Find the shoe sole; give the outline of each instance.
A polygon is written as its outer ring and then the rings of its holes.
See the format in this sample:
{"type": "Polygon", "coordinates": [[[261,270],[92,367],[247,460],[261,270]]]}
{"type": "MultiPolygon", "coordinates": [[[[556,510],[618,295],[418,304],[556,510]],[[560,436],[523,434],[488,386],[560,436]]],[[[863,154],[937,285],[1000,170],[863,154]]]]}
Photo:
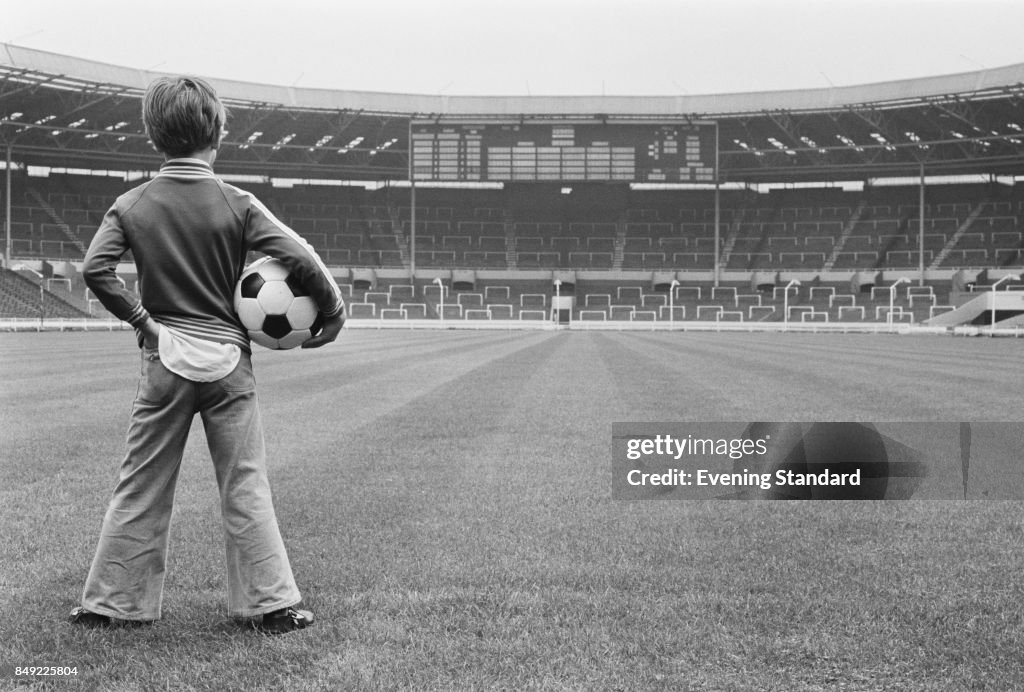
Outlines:
{"type": "Polygon", "coordinates": [[[254,621],[251,624],[252,628],[261,633],[271,635],[284,634],[307,628],[313,624],[314,618],[311,612],[295,609],[289,609],[294,611],[298,616],[297,618],[288,616],[274,618],[271,623],[267,623],[262,620],[258,622],[254,621]]]}
{"type": "Polygon", "coordinates": [[[102,628],[120,628],[139,627],[153,624],[152,621],[131,620],[116,618],[89,611],[81,607],[76,607],[71,613],[68,618],[68,622],[74,625],[95,629],[102,628]]]}

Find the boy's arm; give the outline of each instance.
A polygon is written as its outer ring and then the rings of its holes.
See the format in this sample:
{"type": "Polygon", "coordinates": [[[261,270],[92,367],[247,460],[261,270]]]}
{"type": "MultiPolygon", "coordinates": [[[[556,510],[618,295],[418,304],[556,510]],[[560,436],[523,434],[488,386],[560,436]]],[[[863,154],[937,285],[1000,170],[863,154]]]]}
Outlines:
{"type": "Polygon", "coordinates": [[[248,248],[275,258],[284,263],[317,303],[320,310],[328,320],[339,317],[344,321],[345,305],[337,284],[315,249],[301,236],[280,221],[255,197],[251,197],[252,202],[246,232],[248,248]]]}
{"type": "Polygon", "coordinates": [[[87,251],[83,266],[83,275],[86,283],[107,310],[120,319],[132,325],[149,341],[155,326],[149,318],[149,313],[143,306],[138,296],[128,291],[116,274],[116,268],[120,259],[129,249],[121,226],[117,209],[115,204],[106,214],[87,251]]]}

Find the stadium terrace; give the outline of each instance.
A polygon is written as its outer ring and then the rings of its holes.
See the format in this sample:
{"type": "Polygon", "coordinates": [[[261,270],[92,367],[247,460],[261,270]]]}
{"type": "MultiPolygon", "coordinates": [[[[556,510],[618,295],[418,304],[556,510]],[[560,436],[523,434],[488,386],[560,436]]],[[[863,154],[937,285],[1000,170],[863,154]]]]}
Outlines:
{"type": "MultiPolygon", "coordinates": [[[[1020,333],[1024,312],[1020,277],[1024,263],[1024,201],[1015,182],[1024,172],[1024,64],[958,74],[824,89],[683,96],[445,96],[311,89],[210,79],[230,108],[229,133],[217,157],[218,175],[268,200],[273,212],[320,249],[352,307],[352,326],[788,329],[890,330],[912,328],[1020,333]]],[[[139,99],[155,73],[0,43],[0,145],[4,169],[4,249],[7,318],[106,318],[79,281],[80,259],[111,199],[154,173],[160,162],[142,130],[139,99]]],[[[118,271],[129,285],[136,280],[131,262],[118,271]]]]}

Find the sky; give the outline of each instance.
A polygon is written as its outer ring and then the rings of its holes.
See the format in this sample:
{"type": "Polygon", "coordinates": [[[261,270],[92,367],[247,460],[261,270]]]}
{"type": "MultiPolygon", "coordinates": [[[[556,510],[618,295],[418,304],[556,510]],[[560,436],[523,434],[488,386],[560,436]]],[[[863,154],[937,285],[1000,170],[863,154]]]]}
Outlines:
{"type": "Polygon", "coordinates": [[[446,95],[681,95],[821,88],[966,72],[1024,62],[1024,1],[1020,0],[545,0],[287,0],[172,0],[161,2],[142,0],[3,0],[0,41],[129,67],[286,86],[446,95]]]}

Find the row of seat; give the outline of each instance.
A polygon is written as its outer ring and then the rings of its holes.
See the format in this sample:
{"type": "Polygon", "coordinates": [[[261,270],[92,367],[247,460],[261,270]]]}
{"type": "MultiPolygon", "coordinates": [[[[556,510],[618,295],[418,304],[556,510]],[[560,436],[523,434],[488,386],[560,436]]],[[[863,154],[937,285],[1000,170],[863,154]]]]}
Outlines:
{"type": "MultiPolygon", "coordinates": [[[[607,192],[642,205],[614,210],[618,200],[604,201],[599,191],[591,191],[593,207],[538,191],[535,209],[521,206],[534,198],[533,193],[497,191],[426,191],[417,213],[415,248],[411,247],[411,208],[407,205],[408,191],[376,193],[354,188],[300,188],[288,190],[265,187],[258,191],[284,219],[302,233],[334,266],[407,267],[413,260],[418,267],[628,269],[636,270],[709,269],[714,266],[715,242],[711,196],[694,194],[672,206],[669,195],[628,195],[614,190],[607,192]],[[644,206],[642,200],[656,200],[660,206],[644,206]]],[[[872,203],[858,205],[856,197],[832,189],[782,194],[785,203],[763,207],[758,195],[731,195],[720,212],[723,267],[737,270],[836,269],[915,266],[920,262],[915,204],[907,204],[904,191],[872,191],[872,203]],[[857,218],[849,235],[843,236],[851,218],[857,218]],[[805,204],[792,204],[803,196],[805,204]]],[[[1021,263],[1024,200],[994,198],[986,202],[966,233],[961,230],[984,190],[952,186],[942,191],[949,201],[926,204],[924,262],[930,265],[941,257],[940,267],[1010,265],[1021,263]],[[950,252],[948,246],[955,233],[956,243],[950,252]]],[[[17,194],[11,231],[12,251],[16,256],[77,259],[89,241],[105,206],[114,197],[111,181],[77,180],[82,176],[67,176],[47,191],[42,181],[30,183],[41,190],[17,194]],[[35,208],[33,200],[43,195],[53,211],[35,208]],[[63,218],[67,228],[54,223],[52,212],[63,218]],[[68,191],[80,185],[82,193],[68,191]]]]}
{"type": "MultiPolygon", "coordinates": [[[[936,294],[930,286],[904,288],[891,296],[889,287],[878,287],[865,294],[845,292],[832,286],[817,286],[788,292],[781,287],[767,293],[734,286],[708,287],[686,286],[678,289],[671,295],[638,286],[616,286],[601,292],[585,293],[577,296],[571,317],[580,320],[628,320],[776,321],[789,320],[804,322],[879,321],[897,320],[903,322],[919,322],[953,308],[945,303],[947,296],[936,294]]],[[[351,316],[356,319],[413,319],[436,318],[473,320],[488,319],[549,319],[554,305],[550,292],[518,292],[505,287],[492,286],[479,290],[456,292],[446,290],[443,298],[438,289],[415,291],[407,285],[397,292],[392,287],[380,286],[364,291],[354,291],[348,285],[346,292],[351,316]]]]}

